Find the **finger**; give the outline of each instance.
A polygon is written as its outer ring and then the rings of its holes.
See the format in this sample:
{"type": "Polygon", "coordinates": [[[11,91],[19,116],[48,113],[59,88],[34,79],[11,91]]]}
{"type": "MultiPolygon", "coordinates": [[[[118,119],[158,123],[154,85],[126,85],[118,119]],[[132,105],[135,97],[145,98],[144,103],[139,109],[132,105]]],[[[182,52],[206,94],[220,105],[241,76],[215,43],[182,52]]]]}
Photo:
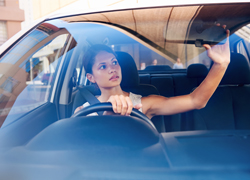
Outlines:
{"type": "Polygon", "coordinates": [[[108,99],[108,103],[109,101],[112,105],[112,106],[114,113],[117,113],[117,105],[116,100],[114,96],[112,96],[108,99]]]}
{"type": "Polygon", "coordinates": [[[138,110],[141,108],[142,108],[142,104],[141,103],[134,106],[134,108],[138,110]]]}
{"type": "Polygon", "coordinates": [[[75,109],[74,113],[75,113],[82,109],[84,107],[80,106],[79,107],[75,109]]]}
{"type": "Polygon", "coordinates": [[[216,23],[216,26],[220,26],[220,23],[216,23]]]}
{"type": "Polygon", "coordinates": [[[122,105],[122,103],[118,95],[116,95],[115,98],[116,106],[117,106],[115,114],[116,113],[121,113],[122,105]]]}
{"type": "Polygon", "coordinates": [[[78,109],[77,107],[74,112],[75,114],[78,110],[78,109]]]}
{"type": "Polygon", "coordinates": [[[133,104],[130,98],[128,97],[125,98],[128,106],[126,114],[127,116],[131,114],[133,106],[133,104]]]}
{"type": "Polygon", "coordinates": [[[207,50],[211,49],[211,46],[207,44],[203,44],[203,47],[207,48],[205,49],[207,50]]]}
{"type": "Polygon", "coordinates": [[[127,102],[124,96],[122,95],[118,96],[120,97],[122,107],[121,108],[121,115],[125,115],[127,111],[128,106],[127,103],[127,102]]]}
{"type": "Polygon", "coordinates": [[[225,29],[226,29],[226,25],[221,26],[225,29]]]}
{"type": "Polygon", "coordinates": [[[227,37],[231,36],[230,35],[230,30],[228,28],[226,31],[227,37]]]}

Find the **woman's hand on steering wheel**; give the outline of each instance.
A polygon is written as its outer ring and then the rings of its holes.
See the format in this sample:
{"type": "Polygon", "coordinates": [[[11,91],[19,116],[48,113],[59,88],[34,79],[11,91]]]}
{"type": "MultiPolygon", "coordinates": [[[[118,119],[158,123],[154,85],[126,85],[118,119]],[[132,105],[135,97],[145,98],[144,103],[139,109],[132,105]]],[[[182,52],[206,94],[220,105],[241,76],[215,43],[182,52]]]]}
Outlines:
{"type": "Polygon", "coordinates": [[[142,104],[138,104],[134,106],[133,105],[132,101],[131,100],[128,96],[120,95],[112,95],[108,100],[112,105],[112,106],[114,113],[122,115],[127,115],[127,116],[131,114],[133,108],[137,109],[138,111],[142,106],[142,104]]]}
{"type": "MultiPolygon", "coordinates": [[[[75,117],[86,116],[94,112],[103,111],[112,111],[113,109],[113,107],[111,103],[109,103],[105,102],[107,103],[100,103],[91,105],[81,109],[70,117],[75,117]]],[[[141,119],[145,121],[151,125],[154,129],[156,129],[154,125],[148,117],[144,114],[136,109],[133,108],[131,112],[131,115],[141,119]]]]}

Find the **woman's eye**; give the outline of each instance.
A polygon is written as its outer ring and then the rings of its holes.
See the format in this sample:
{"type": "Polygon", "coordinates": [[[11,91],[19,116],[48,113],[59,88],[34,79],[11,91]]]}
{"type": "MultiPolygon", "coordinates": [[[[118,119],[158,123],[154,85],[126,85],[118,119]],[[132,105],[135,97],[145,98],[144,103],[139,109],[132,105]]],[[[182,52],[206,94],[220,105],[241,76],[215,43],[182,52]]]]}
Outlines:
{"type": "Polygon", "coordinates": [[[102,65],[99,69],[105,69],[106,67],[106,65],[102,65]]]}
{"type": "Polygon", "coordinates": [[[119,63],[116,61],[111,62],[114,64],[112,65],[117,65],[119,63]]]}

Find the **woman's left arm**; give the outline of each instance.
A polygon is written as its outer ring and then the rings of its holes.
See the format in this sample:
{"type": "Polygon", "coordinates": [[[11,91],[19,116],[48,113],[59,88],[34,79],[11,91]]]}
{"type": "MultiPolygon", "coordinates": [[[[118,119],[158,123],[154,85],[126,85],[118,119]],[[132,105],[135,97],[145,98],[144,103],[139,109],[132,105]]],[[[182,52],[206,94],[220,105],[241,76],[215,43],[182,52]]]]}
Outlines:
{"type": "Polygon", "coordinates": [[[149,96],[142,99],[143,108],[143,112],[150,118],[155,115],[167,115],[179,113],[184,112],[195,109],[200,109],[206,106],[208,101],[218,86],[220,82],[224,75],[230,61],[229,35],[230,34],[229,30],[226,30],[227,35],[227,39],[224,45],[215,45],[212,47],[207,44],[202,45],[206,48],[208,56],[212,59],[214,63],[207,76],[201,84],[191,93],[187,95],[173,97],[167,98],[160,96],[149,96]]]}

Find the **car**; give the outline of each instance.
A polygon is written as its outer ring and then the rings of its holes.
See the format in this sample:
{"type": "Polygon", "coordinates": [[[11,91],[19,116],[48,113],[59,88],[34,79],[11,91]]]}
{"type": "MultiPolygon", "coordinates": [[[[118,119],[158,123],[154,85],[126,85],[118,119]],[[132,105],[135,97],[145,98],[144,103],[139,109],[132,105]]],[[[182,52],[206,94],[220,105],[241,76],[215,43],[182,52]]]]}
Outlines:
{"type": "Polygon", "coordinates": [[[171,5],[167,4],[104,10],[89,12],[75,12],[46,18],[26,31],[21,32],[0,47],[0,179],[36,180],[41,179],[156,179],[250,179],[250,68],[249,64],[250,52],[250,2],[236,2],[224,3],[219,1],[215,3],[195,3],[171,5]],[[98,44],[109,46],[116,54],[122,70],[122,80],[121,87],[126,91],[146,96],[157,94],[166,97],[172,97],[189,94],[202,83],[213,63],[202,44],[224,44],[227,38],[225,31],[218,23],[230,30],[230,45],[231,61],[219,86],[204,108],[167,116],[155,116],[151,120],[134,108],[130,116],[110,115],[88,116],[88,114],[101,111],[112,111],[111,103],[95,103],[75,113],[76,108],[100,95],[100,90],[86,78],[83,62],[83,57],[89,47],[98,44]],[[178,59],[179,66],[174,66],[178,59]]]}

